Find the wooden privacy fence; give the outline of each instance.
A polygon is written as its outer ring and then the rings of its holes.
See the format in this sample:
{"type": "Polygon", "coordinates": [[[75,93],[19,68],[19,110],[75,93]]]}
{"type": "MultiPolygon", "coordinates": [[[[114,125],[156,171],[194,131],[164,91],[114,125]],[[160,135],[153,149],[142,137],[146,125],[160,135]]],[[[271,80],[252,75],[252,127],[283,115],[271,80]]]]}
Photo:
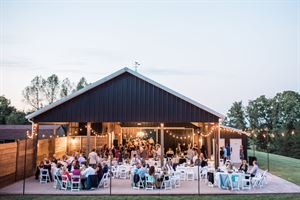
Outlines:
{"type": "MultiPolygon", "coordinates": [[[[19,141],[10,143],[0,144],[0,187],[2,187],[22,179],[24,175],[25,147],[25,140],[21,140],[23,141],[19,141]]],[[[29,139],[27,140],[26,163],[26,177],[32,176],[33,172],[32,170],[33,166],[32,167],[33,161],[33,141],[29,139]]]]}
{"type": "MultiPolygon", "coordinates": [[[[7,185],[19,180],[23,179],[24,173],[25,147],[26,140],[23,140],[10,143],[0,144],[0,188],[7,185]]],[[[54,137],[47,139],[39,139],[37,146],[37,156],[36,165],[45,158],[52,158],[53,154],[55,154],[57,158],[61,158],[64,154],[68,153],[69,155],[76,151],[86,152],[87,138],[86,136],[79,136],[73,137],[70,136],[66,137],[54,137]]],[[[26,164],[26,177],[32,176],[34,174],[33,165],[33,161],[34,157],[33,152],[33,146],[34,144],[32,139],[27,139],[26,164]]],[[[90,148],[93,149],[93,148],[98,149],[105,144],[107,144],[107,137],[102,137],[90,136],[90,148]]]]}
{"type": "MultiPolygon", "coordinates": [[[[0,188],[19,180],[23,179],[24,175],[25,153],[25,146],[26,140],[23,140],[10,143],[0,144],[0,188]]],[[[38,143],[37,159],[37,163],[41,161],[45,157],[51,157],[54,153],[60,157],[66,153],[67,145],[67,137],[62,137],[58,138],[54,138],[39,140],[38,143]]],[[[33,151],[33,142],[32,138],[27,140],[26,161],[26,168],[25,166],[26,173],[26,177],[30,177],[34,174],[33,165],[33,158],[34,160],[33,151]]]]}

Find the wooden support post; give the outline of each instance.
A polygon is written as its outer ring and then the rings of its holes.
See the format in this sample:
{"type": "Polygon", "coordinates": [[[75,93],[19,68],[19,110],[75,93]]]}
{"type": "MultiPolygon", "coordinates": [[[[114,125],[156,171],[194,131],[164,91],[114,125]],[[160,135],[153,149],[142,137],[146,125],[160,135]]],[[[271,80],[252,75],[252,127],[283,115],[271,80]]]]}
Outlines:
{"type": "Polygon", "coordinates": [[[218,123],[217,126],[217,130],[214,130],[214,136],[215,146],[214,144],[215,148],[214,155],[215,168],[216,170],[219,166],[219,156],[220,152],[219,148],[220,149],[219,145],[220,137],[220,123],[218,123]]]}
{"type": "Polygon", "coordinates": [[[212,151],[211,153],[212,146],[211,148],[212,144],[212,138],[210,134],[207,138],[206,136],[207,142],[207,155],[208,159],[211,159],[211,157],[212,151]]]}
{"type": "Polygon", "coordinates": [[[156,144],[158,144],[158,129],[155,129],[156,135],[156,144]]]}
{"type": "Polygon", "coordinates": [[[33,153],[32,168],[34,174],[36,169],[37,163],[37,150],[38,150],[37,148],[38,144],[39,128],[39,124],[37,123],[33,123],[32,127],[33,139],[33,153]]]}
{"type": "Polygon", "coordinates": [[[161,135],[160,134],[161,141],[161,167],[165,166],[164,165],[164,125],[162,122],[160,127],[161,135]]]}
{"type": "Polygon", "coordinates": [[[111,141],[111,137],[110,133],[111,135],[111,130],[110,123],[108,123],[107,132],[107,139],[108,147],[111,148],[111,142],[110,139],[111,141]]]}
{"type": "Polygon", "coordinates": [[[90,152],[90,142],[91,128],[91,122],[87,122],[87,133],[86,148],[86,154],[87,156],[90,152]]]}
{"type": "Polygon", "coordinates": [[[84,152],[82,150],[82,136],[78,136],[80,137],[80,153],[84,152]]]}

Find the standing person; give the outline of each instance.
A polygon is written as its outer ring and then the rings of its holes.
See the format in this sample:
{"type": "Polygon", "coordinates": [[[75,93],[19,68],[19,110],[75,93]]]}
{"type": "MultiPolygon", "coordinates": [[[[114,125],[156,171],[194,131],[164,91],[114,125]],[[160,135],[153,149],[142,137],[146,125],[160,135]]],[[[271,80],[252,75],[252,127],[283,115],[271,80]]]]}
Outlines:
{"type": "Polygon", "coordinates": [[[97,160],[97,152],[96,154],[95,149],[91,149],[93,150],[90,152],[88,157],[89,161],[89,165],[90,165],[94,168],[96,168],[97,160]]]}
{"type": "Polygon", "coordinates": [[[220,147],[220,158],[223,159],[224,159],[224,151],[223,147],[220,147]]]}
{"type": "Polygon", "coordinates": [[[240,145],[240,160],[243,161],[244,159],[244,152],[243,145],[240,145]]]}
{"type": "Polygon", "coordinates": [[[227,143],[226,147],[227,153],[227,159],[229,159],[230,161],[231,149],[230,147],[227,143]]]}
{"type": "Polygon", "coordinates": [[[227,159],[227,148],[225,147],[223,147],[224,155],[223,163],[225,164],[225,163],[227,159]]]}
{"type": "Polygon", "coordinates": [[[192,161],[194,154],[194,152],[190,146],[189,147],[187,152],[188,160],[192,162],[193,160],[192,161]]]}
{"type": "Polygon", "coordinates": [[[201,152],[202,153],[203,153],[205,159],[207,159],[207,153],[206,146],[204,145],[202,145],[200,150],[201,152]]]}

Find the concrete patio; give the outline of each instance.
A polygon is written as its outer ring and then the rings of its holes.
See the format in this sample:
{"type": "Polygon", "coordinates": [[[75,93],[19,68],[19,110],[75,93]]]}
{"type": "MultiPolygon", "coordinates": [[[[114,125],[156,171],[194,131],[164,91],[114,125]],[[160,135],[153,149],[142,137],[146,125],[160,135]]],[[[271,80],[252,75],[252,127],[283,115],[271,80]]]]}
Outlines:
{"type": "MultiPolygon", "coordinates": [[[[271,174],[268,174],[268,183],[262,188],[256,188],[249,190],[241,190],[237,191],[223,190],[215,186],[214,187],[210,187],[206,184],[204,182],[200,182],[200,194],[259,194],[282,193],[300,193],[300,186],[287,181],[271,174]]],[[[198,194],[198,181],[181,181],[181,185],[180,188],[169,190],[138,190],[130,188],[130,181],[128,180],[112,179],[111,194],[116,195],[123,195],[144,194],[149,195],[156,194],[154,195],[167,194],[198,194]]],[[[65,191],[58,190],[53,188],[53,183],[41,184],[32,177],[26,179],[26,187],[25,194],[50,194],[58,195],[62,194],[75,195],[110,195],[110,188],[103,188],[95,190],[87,191],[81,191],[77,192],[65,191]]],[[[0,194],[22,194],[23,182],[24,181],[20,181],[6,187],[0,189],[0,194]]]]}

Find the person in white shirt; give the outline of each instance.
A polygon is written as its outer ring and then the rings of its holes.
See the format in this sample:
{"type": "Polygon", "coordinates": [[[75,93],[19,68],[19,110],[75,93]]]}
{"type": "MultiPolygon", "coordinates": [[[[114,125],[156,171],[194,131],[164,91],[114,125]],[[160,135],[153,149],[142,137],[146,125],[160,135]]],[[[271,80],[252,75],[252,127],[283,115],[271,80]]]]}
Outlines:
{"type": "Polygon", "coordinates": [[[193,158],[193,162],[195,165],[195,162],[198,158],[198,153],[196,153],[193,158]]]}
{"type": "Polygon", "coordinates": [[[194,152],[190,146],[187,152],[188,160],[192,160],[194,155],[194,152]]]}
{"type": "Polygon", "coordinates": [[[86,160],[82,154],[81,153],[78,159],[79,164],[83,164],[81,163],[86,162],[86,160]]]}
{"type": "Polygon", "coordinates": [[[90,164],[88,167],[81,172],[81,175],[86,177],[86,178],[90,175],[95,175],[95,170],[90,164]]]}
{"type": "Polygon", "coordinates": [[[135,165],[141,161],[137,158],[136,154],[134,154],[132,159],[131,160],[131,165],[135,165]]]}
{"type": "Polygon", "coordinates": [[[97,162],[97,156],[98,156],[96,152],[95,153],[95,149],[93,149],[92,152],[90,152],[88,157],[89,161],[89,165],[92,165],[95,169],[97,162]]]}

